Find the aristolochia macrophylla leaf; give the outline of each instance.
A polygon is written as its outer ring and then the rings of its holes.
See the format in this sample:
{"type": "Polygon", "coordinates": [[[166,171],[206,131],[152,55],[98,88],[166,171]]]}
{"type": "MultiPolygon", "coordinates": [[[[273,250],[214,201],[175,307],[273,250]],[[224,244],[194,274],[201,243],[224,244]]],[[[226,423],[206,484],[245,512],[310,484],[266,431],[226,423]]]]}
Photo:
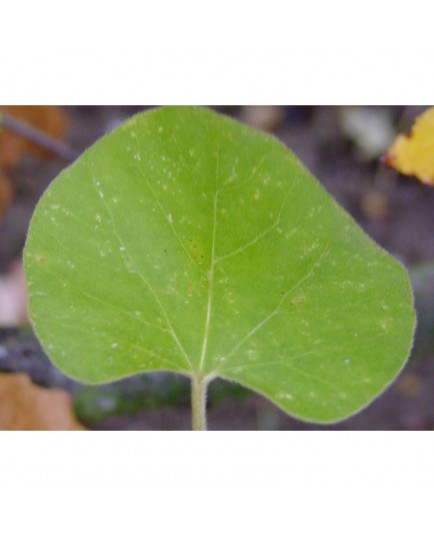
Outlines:
{"type": "Polygon", "coordinates": [[[422,182],[430,186],[434,186],[434,107],[427,110],[417,118],[409,135],[399,135],[388,151],[385,157],[385,163],[405,175],[414,176],[422,182]]]}
{"type": "Polygon", "coordinates": [[[395,378],[409,354],[415,319],[408,276],[400,264],[374,243],[336,203],[284,145],[271,137],[204,108],[168,107],[139,114],[103,138],[52,183],[35,210],[25,250],[25,264],[30,293],[30,311],[35,330],[51,358],[66,373],[85,382],[102,383],[144,371],[167,370],[190,375],[218,376],[238,382],[264,395],[288,413],[308,421],[329,422],[344,418],[365,406],[395,378]]]}

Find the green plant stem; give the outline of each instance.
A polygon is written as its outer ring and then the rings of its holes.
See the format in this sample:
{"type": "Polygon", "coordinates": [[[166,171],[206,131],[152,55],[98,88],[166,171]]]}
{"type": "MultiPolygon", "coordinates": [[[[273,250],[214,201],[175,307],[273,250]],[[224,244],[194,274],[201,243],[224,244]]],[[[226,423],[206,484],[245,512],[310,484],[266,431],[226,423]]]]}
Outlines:
{"type": "Polygon", "coordinates": [[[206,399],[208,380],[204,377],[194,375],[196,376],[192,376],[191,393],[192,415],[192,429],[195,431],[206,431],[206,399]]]}

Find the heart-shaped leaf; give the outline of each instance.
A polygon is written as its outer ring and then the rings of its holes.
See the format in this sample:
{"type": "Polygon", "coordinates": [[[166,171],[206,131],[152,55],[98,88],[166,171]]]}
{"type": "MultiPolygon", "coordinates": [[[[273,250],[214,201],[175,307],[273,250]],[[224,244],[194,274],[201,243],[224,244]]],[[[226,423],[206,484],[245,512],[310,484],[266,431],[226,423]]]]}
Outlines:
{"type": "Polygon", "coordinates": [[[409,355],[415,320],[410,283],[403,267],[371,240],[337,204],[285,146],[272,137],[203,108],[168,107],[139,114],[99,141],[52,183],[35,210],[25,250],[25,262],[30,294],[30,312],[36,332],[52,359],[66,373],[84,382],[103,383],[144,371],[168,370],[208,380],[217,376],[242,384],[264,395],[288,413],[305,420],[327,423],[342,419],[364,407],[394,379],[409,355]]]}

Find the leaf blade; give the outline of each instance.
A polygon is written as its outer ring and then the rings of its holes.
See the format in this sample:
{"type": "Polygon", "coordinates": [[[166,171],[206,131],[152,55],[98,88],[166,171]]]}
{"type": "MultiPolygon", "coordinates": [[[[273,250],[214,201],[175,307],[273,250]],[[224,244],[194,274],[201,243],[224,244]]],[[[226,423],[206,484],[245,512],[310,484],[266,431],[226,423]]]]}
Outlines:
{"type": "Polygon", "coordinates": [[[26,248],[26,269],[31,290],[30,308],[36,332],[59,367],[79,379],[100,383],[143,371],[170,370],[185,374],[219,375],[260,392],[288,412],[302,419],[326,422],[342,418],[362,408],[395,378],[407,358],[415,324],[410,284],[404,269],[361,231],[285,146],[271,137],[204,109],[169,107],[138,115],[98,142],[52,184],[39,205],[33,219],[26,248]],[[77,346],[77,330],[89,326],[93,328],[77,346]],[[41,311],[51,311],[50,318],[40,318],[41,311]],[[376,344],[373,358],[371,344],[376,344]]]}

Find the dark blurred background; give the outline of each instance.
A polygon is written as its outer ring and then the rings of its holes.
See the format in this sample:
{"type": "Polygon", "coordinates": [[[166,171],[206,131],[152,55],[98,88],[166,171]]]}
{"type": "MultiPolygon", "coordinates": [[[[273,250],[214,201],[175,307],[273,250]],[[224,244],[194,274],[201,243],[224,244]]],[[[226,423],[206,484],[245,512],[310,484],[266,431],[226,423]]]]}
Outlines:
{"type": "MultiPolygon", "coordinates": [[[[216,110],[271,133],[292,149],[329,192],[355,219],[372,238],[409,268],[415,292],[418,326],[414,350],[409,362],[394,384],[365,410],[341,423],[329,426],[310,425],[288,417],[266,400],[240,387],[217,380],[211,384],[208,403],[208,422],[210,430],[323,430],[426,430],[434,428],[434,189],[386,167],[380,159],[398,134],[410,131],[414,119],[427,108],[420,106],[341,106],[243,106],[221,107],[215,106],[216,110]]],[[[83,386],[65,377],[53,367],[35,339],[28,324],[25,287],[21,259],[27,228],[36,203],[47,186],[70,161],[69,151],[78,154],[130,116],[149,107],[133,106],[84,106],[54,107],[0,107],[0,111],[58,140],[59,146],[46,149],[7,129],[0,132],[0,380],[18,380],[0,389],[0,429],[55,429],[84,427],[94,429],[189,430],[190,426],[189,384],[184,379],[171,374],[148,374],[100,387],[83,386]],[[48,397],[41,411],[49,413],[55,405],[64,407],[69,417],[54,416],[52,421],[31,417],[14,417],[14,408],[3,401],[11,399],[12,392],[21,408],[36,407],[36,402],[48,394],[64,396],[59,403],[48,397]]]]}

